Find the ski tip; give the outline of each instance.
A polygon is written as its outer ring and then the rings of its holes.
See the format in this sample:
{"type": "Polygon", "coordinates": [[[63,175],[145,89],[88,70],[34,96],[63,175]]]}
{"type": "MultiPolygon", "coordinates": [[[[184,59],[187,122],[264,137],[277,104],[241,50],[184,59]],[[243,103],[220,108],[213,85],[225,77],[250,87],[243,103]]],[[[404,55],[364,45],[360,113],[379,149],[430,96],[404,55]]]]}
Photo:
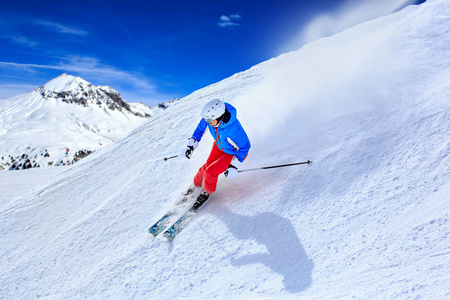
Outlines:
{"type": "Polygon", "coordinates": [[[313,164],[312,163],[312,161],[308,160],[307,163],[309,165],[313,164]]]}
{"type": "Polygon", "coordinates": [[[161,233],[161,228],[156,227],[155,229],[155,226],[151,226],[153,227],[150,227],[148,231],[150,235],[153,235],[151,236],[155,237],[161,233]]]}

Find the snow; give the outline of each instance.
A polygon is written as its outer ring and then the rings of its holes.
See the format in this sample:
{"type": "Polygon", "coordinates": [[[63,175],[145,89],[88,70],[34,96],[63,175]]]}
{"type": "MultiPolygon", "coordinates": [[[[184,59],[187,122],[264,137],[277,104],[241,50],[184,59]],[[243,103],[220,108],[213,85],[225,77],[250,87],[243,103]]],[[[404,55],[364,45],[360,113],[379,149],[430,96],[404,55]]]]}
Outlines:
{"type": "Polygon", "coordinates": [[[129,104],[132,108],[132,110],[142,115],[146,115],[146,114],[154,116],[153,115],[155,114],[153,109],[142,103],[134,102],[133,103],[129,103],[129,104]]]}
{"type": "MultiPolygon", "coordinates": [[[[450,299],[450,223],[449,219],[450,203],[450,85],[450,2],[446,0],[429,0],[420,6],[411,6],[399,12],[355,27],[331,37],[322,39],[193,93],[131,132],[127,137],[97,151],[82,161],[43,181],[41,188],[14,198],[1,193],[0,212],[0,254],[2,258],[0,299],[101,299],[258,298],[281,299],[450,299]],[[235,179],[220,178],[218,189],[179,236],[171,244],[162,237],[150,238],[146,231],[182,194],[210,151],[212,138],[206,134],[191,160],[179,159],[164,161],[163,157],[179,153],[197,124],[202,105],[212,98],[220,97],[237,107],[238,115],[253,144],[243,169],[309,160],[314,164],[242,173],[235,179]]],[[[36,173],[23,173],[24,182],[32,182],[36,173]]],[[[1,179],[12,183],[15,178],[4,175],[1,179]]]]}
{"type": "Polygon", "coordinates": [[[25,194],[32,194],[41,189],[43,185],[64,170],[67,167],[57,167],[59,168],[41,169],[37,168],[33,169],[24,170],[20,172],[0,172],[0,197],[4,202],[6,198],[14,201],[13,199],[17,197],[22,196],[25,194]]]}
{"type": "Polygon", "coordinates": [[[79,77],[72,76],[65,73],[50,81],[43,86],[45,91],[46,90],[56,91],[58,92],[65,91],[69,91],[74,90],[72,89],[80,84],[86,85],[86,86],[91,84],[84,80],[79,77]]]}

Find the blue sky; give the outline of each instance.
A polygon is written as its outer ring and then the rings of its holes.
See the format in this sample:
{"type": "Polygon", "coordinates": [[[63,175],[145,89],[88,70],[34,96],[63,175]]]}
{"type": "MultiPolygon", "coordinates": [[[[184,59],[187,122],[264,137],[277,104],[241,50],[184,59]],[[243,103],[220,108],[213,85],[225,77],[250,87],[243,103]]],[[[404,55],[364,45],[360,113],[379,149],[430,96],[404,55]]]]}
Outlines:
{"type": "Polygon", "coordinates": [[[313,1],[293,0],[274,0],[244,1],[240,0],[192,1],[187,0],[109,1],[85,0],[73,1],[50,0],[42,1],[18,1],[3,1],[0,5],[0,99],[5,99],[18,94],[27,92],[64,73],[79,76],[95,85],[109,85],[119,92],[127,102],[141,102],[153,106],[160,102],[186,96],[196,90],[221,80],[280,54],[300,48],[304,44],[320,37],[330,35],[367,20],[390,13],[405,5],[424,1],[402,0],[320,0],[313,1]]]}

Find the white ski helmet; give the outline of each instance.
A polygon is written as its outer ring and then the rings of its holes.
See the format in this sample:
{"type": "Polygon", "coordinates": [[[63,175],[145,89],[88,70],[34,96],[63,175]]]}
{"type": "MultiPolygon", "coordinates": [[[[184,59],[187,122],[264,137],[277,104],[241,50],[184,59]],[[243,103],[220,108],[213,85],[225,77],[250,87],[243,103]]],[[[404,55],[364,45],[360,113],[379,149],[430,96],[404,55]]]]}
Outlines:
{"type": "Polygon", "coordinates": [[[202,110],[201,116],[209,123],[210,123],[222,116],[225,112],[225,103],[219,99],[214,99],[206,103],[202,110]]]}

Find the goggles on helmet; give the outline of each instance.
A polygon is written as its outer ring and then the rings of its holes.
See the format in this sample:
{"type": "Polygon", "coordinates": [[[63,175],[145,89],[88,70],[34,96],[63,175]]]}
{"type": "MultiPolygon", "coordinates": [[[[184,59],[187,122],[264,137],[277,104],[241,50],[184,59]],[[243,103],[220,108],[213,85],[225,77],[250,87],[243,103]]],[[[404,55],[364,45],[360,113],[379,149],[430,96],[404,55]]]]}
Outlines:
{"type": "Polygon", "coordinates": [[[204,119],[208,124],[209,122],[209,124],[214,122],[215,119],[210,117],[205,117],[204,119]]]}

